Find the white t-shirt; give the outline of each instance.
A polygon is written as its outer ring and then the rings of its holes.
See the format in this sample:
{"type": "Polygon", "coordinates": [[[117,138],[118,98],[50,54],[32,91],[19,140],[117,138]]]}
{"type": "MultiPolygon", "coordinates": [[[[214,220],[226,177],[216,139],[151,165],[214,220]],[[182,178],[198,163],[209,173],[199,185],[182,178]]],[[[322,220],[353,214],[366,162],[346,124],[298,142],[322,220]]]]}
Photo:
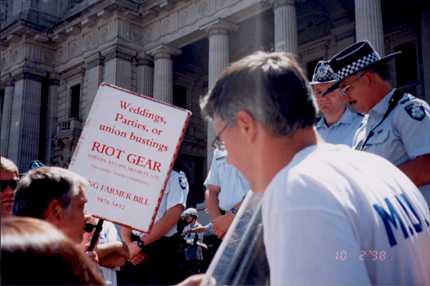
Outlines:
{"type": "MultiPolygon", "coordinates": [[[[117,230],[114,224],[108,221],[104,221],[103,224],[102,231],[100,232],[99,239],[99,244],[103,244],[111,242],[120,241],[121,241],[117,230]]],[[[117,284],[117,279],[116,270],[119,270],[119,266],[118,268],[110,268],[102,266],[99,265],[99,268],[104,280],[106,285],[111,286],[116,286],[117,284]]]]}
{"type": "Polygon", "coordinates": [[[219,204],[219,208],[225,211],[228,211],[243,200],[244,197],[250,188],[247,181],[239,171],[239,170],[227,162],[227,152],[216,149],[215,148],[211,165],[211,166],[204,184],[206,186],[211,185],[220,186],[220,191],[218,195],[219,204]]]}
{"type": "Polygon", "coordinates": [[[270,268],[271,285],[366,285],[373,284],[402,285],[430,285],[430,216],[427,204],[416,186],[400,171],[386,160],[376,155],[352,150],[342,145],[321,144],[306,148],[295,155],[292,161],[275,176],[265,191],[263,206],[264,239],[270,268]]]}

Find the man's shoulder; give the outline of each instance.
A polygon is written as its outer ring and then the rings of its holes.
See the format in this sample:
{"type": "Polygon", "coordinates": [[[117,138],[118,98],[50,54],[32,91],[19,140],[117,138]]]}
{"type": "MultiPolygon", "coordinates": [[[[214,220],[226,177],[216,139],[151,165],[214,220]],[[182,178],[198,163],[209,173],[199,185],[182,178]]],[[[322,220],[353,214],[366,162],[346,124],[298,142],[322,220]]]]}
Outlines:
{"type": "Polygon", "coordinates": [[[404,117],[414,122],[421,122],[426,118],[430,118],[430,109],[429,104],[425,101],[410,94],[404,94],[399,103],[396,109],[397,116],[404,117]]]}
{"type": "Polygon", "coordinates": [[[170,175],[168,183],[172,186],[179,186],[180,188],[180,189],[184,190],[188,189],[188,182],[185,173],[181,171],[177,172],[179,171],[172,170],[171,174],[170,175]]]}

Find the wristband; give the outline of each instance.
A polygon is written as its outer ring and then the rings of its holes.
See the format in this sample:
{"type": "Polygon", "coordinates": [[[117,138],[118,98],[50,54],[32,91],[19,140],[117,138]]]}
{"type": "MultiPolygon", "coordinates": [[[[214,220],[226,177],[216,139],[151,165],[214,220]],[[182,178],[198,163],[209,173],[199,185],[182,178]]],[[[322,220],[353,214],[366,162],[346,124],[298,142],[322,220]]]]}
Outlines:
{"type": "Polygon", "coordinates": [[[230,209],[230,212],[234,215],[236,215],[239,209],[236,207],[234,207],[230,209]]]}

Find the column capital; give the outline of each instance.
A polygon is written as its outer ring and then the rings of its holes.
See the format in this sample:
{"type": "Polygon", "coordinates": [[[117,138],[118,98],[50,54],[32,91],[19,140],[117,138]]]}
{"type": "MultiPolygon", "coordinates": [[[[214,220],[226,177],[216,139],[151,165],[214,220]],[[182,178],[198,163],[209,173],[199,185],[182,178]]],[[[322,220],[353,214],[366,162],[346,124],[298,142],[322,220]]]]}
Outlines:
{"type": "Polygon", "coordinates": [[[272,0],[272,4],[275,9],[279,7],[291,5],[295,5],[296,0],[272,0]]]}
{"type": "Polygon", "coordinates": [[[86,66],[86,68],[87,70],[95,67],[101,65],[105,64],[104,63],[105,58],[102,56],[101,52],[97,52],[88,56],[84,59],[86,66]]]}
{"type": "Polygon", "coordinates": [[[112,59],[117,58],[122,59],[128,61],[132,61],[132,59],[136,54],[136,52],[130,49],[123,46],[114,45],[102,51],[101,54],[104,58],[104,62],[106,62],[112,59]]]}
{"type": "Polygon", "coordinates": [[[9,87],[13,87],[14,85],[15,80],[14,79],[12,75],[10,74],[8,74],[8,75],[4,77],[4,78],[0,80],[1,86],[4,86],[5,88],[9,87]]]}
{"type": "Polygon", "coordinates": [[[149,51],[148,54],[149,54],[153,56],[155,60],[160,59],[170,59],[172,56],[179,55],[183,52],[181,50],[172,46],[165,44],[161,44],[161,45],[149,51]]]}
{"type": "Polygon", "coordinates": [[[146,53],[142,52],[143,53],[138,53],[138,54],[136,58],[136,65],[139,66],[145,65],[146,66],[151,66],[151,68],[154,64],[154,61],[152,56],[146,53]]]}
{"type": "Polygon", "coordinates": [[[40,82],[42,82],[43,78],[43,76],[38,74],[27,71],[22,71],[14,75],[14,81],[26,80],[30,80],[40,82]]]}
{"type": "Polygon", "coordinates": [[[230,32],[234,32],[238,30],[238,26],[235,24],[220,18],[217,19],[206,24],[200,27],[200,30],[202,30],[206,31],[209,35],[222,34],[227,34],[230,32]]]}

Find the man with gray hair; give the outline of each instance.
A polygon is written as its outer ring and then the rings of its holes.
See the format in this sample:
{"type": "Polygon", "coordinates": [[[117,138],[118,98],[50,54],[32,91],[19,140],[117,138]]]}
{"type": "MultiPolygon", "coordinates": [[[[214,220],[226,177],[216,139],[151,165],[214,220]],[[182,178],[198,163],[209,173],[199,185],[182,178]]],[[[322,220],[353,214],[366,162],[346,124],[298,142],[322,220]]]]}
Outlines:
{"type": "Polygon", "coordinates": [[[48,221],[64,232],[66,236],[78,244],[82,239],[84,231],[84,206],[87,201],[83,192],[89,185],[86,179],[71,171],[57,167],[41,167],[29,171],[20,181],[17,188],[13,208],[13,214],[19,216],[25,216],[37,218],[48,221]]]}
{"type": "Polygon", "coordinates": [[[207,96],[201,102],[203,113],[211,119],[216,133],[216,140],[223,142],[228,152],[228,161],[237,167],[249,180],[252,192],[264,192],[262,212],[264,231],[264,241],[270,268],[270,284],[275,285],[354,285],[387,284],[430,285],[430,273],[427,268],[430,263],[430,214],[424,198],[410,179],[385,159],[369,153],[355,151],[343,145],[334,145],[318,142],[313,125],[316,113],[309,85],[295,59],[284,53],[271,53],[257,52],[233,64],[223,73],[207,96]]]}

